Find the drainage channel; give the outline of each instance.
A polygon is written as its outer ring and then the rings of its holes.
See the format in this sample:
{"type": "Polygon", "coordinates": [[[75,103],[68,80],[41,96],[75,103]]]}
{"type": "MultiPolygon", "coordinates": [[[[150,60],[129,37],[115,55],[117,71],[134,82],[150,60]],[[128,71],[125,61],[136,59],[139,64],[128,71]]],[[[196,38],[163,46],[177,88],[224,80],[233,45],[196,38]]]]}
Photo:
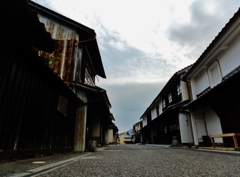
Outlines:
{"type": "Polygon", "coordinates": [[[79,159],[83,159],[87,157],[86,156],[90,155],[93,153],[88,153],[86,154],[72,158],[65,160],[50,164],[46,165],[36,168],[26,171],[26,172],[12,175],[9,177],[33,177],[45,172],[47,172],[55,169],[73,162],[79,159]]]}

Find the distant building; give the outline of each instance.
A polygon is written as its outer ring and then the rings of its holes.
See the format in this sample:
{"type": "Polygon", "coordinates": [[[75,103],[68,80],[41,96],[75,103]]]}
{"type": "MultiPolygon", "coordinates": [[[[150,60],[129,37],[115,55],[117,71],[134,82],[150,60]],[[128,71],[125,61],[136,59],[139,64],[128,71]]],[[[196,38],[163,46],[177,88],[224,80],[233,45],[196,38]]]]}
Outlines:
{"type": "Polygon", "coordinates": [[[120,144],[128,144],[132,143],[131,136],[126,133],[123,133],[119,135],[120,144]]]}
{"type": "Polygon", "coordinates": [[[142,120],[138,122],[133,125],[133,133],[132,138],[134,143],[141,143],[142,142],[141,138],[141,134],[140,130],[142,129],[142,120]]]}
{"type": "Polygon", "coordinates": [[[171,144],[174,136],[175,136],[180,143],[192,143],[192,138],[190,122],[190,118],[188,113],[182,110],[182,106],[190,101],[187,88],[187,83],[181,80],[184,75],[192,66],[189,66],[175,73],[170,79],[150,105],[146,110],[141,117],[142,127],[140,130],[141,142],[143,143],[166,144],[171,144]]]}

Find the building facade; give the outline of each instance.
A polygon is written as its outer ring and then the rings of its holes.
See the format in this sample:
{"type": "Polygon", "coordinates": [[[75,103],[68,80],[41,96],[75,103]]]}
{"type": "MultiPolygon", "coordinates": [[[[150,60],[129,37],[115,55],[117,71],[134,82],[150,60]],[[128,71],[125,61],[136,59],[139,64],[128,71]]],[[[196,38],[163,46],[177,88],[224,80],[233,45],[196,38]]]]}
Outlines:
{"type": "MultiPolygon", "coordinates": [[[[240,29],[239,25],[240,21],[239,15],[240,11],[235,13],[235,14],[220,32],[211,43],[189,71],[184,78],[184,80],[190,83],[189,88],[192,94],[192,101],[185,107],[190,111],[195,145],[208,145],[210,141],[208,137],[209,135],[229,133],[236,133],[240,132],[240,128],[237,126],[240,121],[238,117],[239,113],[239,92],[239,87],[238,82],[240,78],[239,75],[240,61],[239,57],[240,45],[240,37],[239,33],[240,29]]],[[[216,138],[215,142],[221,145],[232,146],[233,142],[232,138],[216,138]]]]}
{"type": "Polygon", "coordinates": [[[21,156],[38,154],[44,152],[47,154],[59,152],[80,151],[85,151],[88,138],[95,138],[101,146],[105,141],[105,131],[111,129],[118,130],[113,121],[110,111],[111,105],[105,90],[95,85],[95,78],[97,75],[101,77],[106,78],[99,51],[96,39],[96,33],[91,29],[57,13],[28,0],[10,0],[4,1],[1,7],[1,17],[3,28],[1,32],[4,34],[0,42],[1,46],[0,55],[1,70],[0,75],[0,104],[3,105],[0,109],[1,116],[0,121],[0,150],[1,148],[0,158],[15,155],[21,156]],[[12,51],[12,45],[17,43],[22,44],[12,51]],[[87,138],[87,133],[92,136],[87,138]]]}
{"type": "Polygon", "coordinates": [[[173,136],[177,137],[177,140],[182,143],[192,143],[192,135],[191,130],[189,113],[181,109],[183,105],[189,102],[189,95],[187,89],[187,83],[181,80],[184,75],[192,66],[189,66],[175,73],[170,79],[151,104],[146,110],[141,117],[142,123],[142,129],[140,130],[141,134],[141,140],[143,143],[166,144],[172,144],[173,136]]]}

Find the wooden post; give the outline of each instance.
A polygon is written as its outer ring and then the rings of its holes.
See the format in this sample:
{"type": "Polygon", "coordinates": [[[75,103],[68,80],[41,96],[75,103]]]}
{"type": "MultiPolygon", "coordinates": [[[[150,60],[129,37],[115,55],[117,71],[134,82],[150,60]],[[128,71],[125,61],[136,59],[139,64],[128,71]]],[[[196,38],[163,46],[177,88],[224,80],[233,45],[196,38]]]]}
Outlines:
{"type": "Polygon", "coordinates": [[[238,142],[236,136],[234,134],[233,139],[235,148],[238,148],[238,142]]]}
{"type": "Polygon", "coordinates": [[[87,108],[86,106],[82,106],[82,107],[77,108],[76,117],[75,126],[74,143],[74,151],[78,151],[81,152],[85,151],[85,145],[86,137],[85,139],[86,131],[86,126],[87,112],[87,108]]]}
{"type": "Polygon", "coordinates": [[[215,144],[214,137],[211,137],[213,148],[215,148],[215,144]]]}

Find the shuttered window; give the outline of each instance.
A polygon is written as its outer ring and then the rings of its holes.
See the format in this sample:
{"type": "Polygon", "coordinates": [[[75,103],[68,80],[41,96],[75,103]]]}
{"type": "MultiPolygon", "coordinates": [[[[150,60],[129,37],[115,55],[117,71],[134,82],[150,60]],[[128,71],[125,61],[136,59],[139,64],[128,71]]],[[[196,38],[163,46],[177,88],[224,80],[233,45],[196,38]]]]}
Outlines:
{"type": "Polygon", "coordinates": [[[212,63],[208,69],[208,72],[210,84],[211,87],[213,87],[220,83],[222,81],[222,77],[218,61],[215,61],[213,64],[212,63]]]}

